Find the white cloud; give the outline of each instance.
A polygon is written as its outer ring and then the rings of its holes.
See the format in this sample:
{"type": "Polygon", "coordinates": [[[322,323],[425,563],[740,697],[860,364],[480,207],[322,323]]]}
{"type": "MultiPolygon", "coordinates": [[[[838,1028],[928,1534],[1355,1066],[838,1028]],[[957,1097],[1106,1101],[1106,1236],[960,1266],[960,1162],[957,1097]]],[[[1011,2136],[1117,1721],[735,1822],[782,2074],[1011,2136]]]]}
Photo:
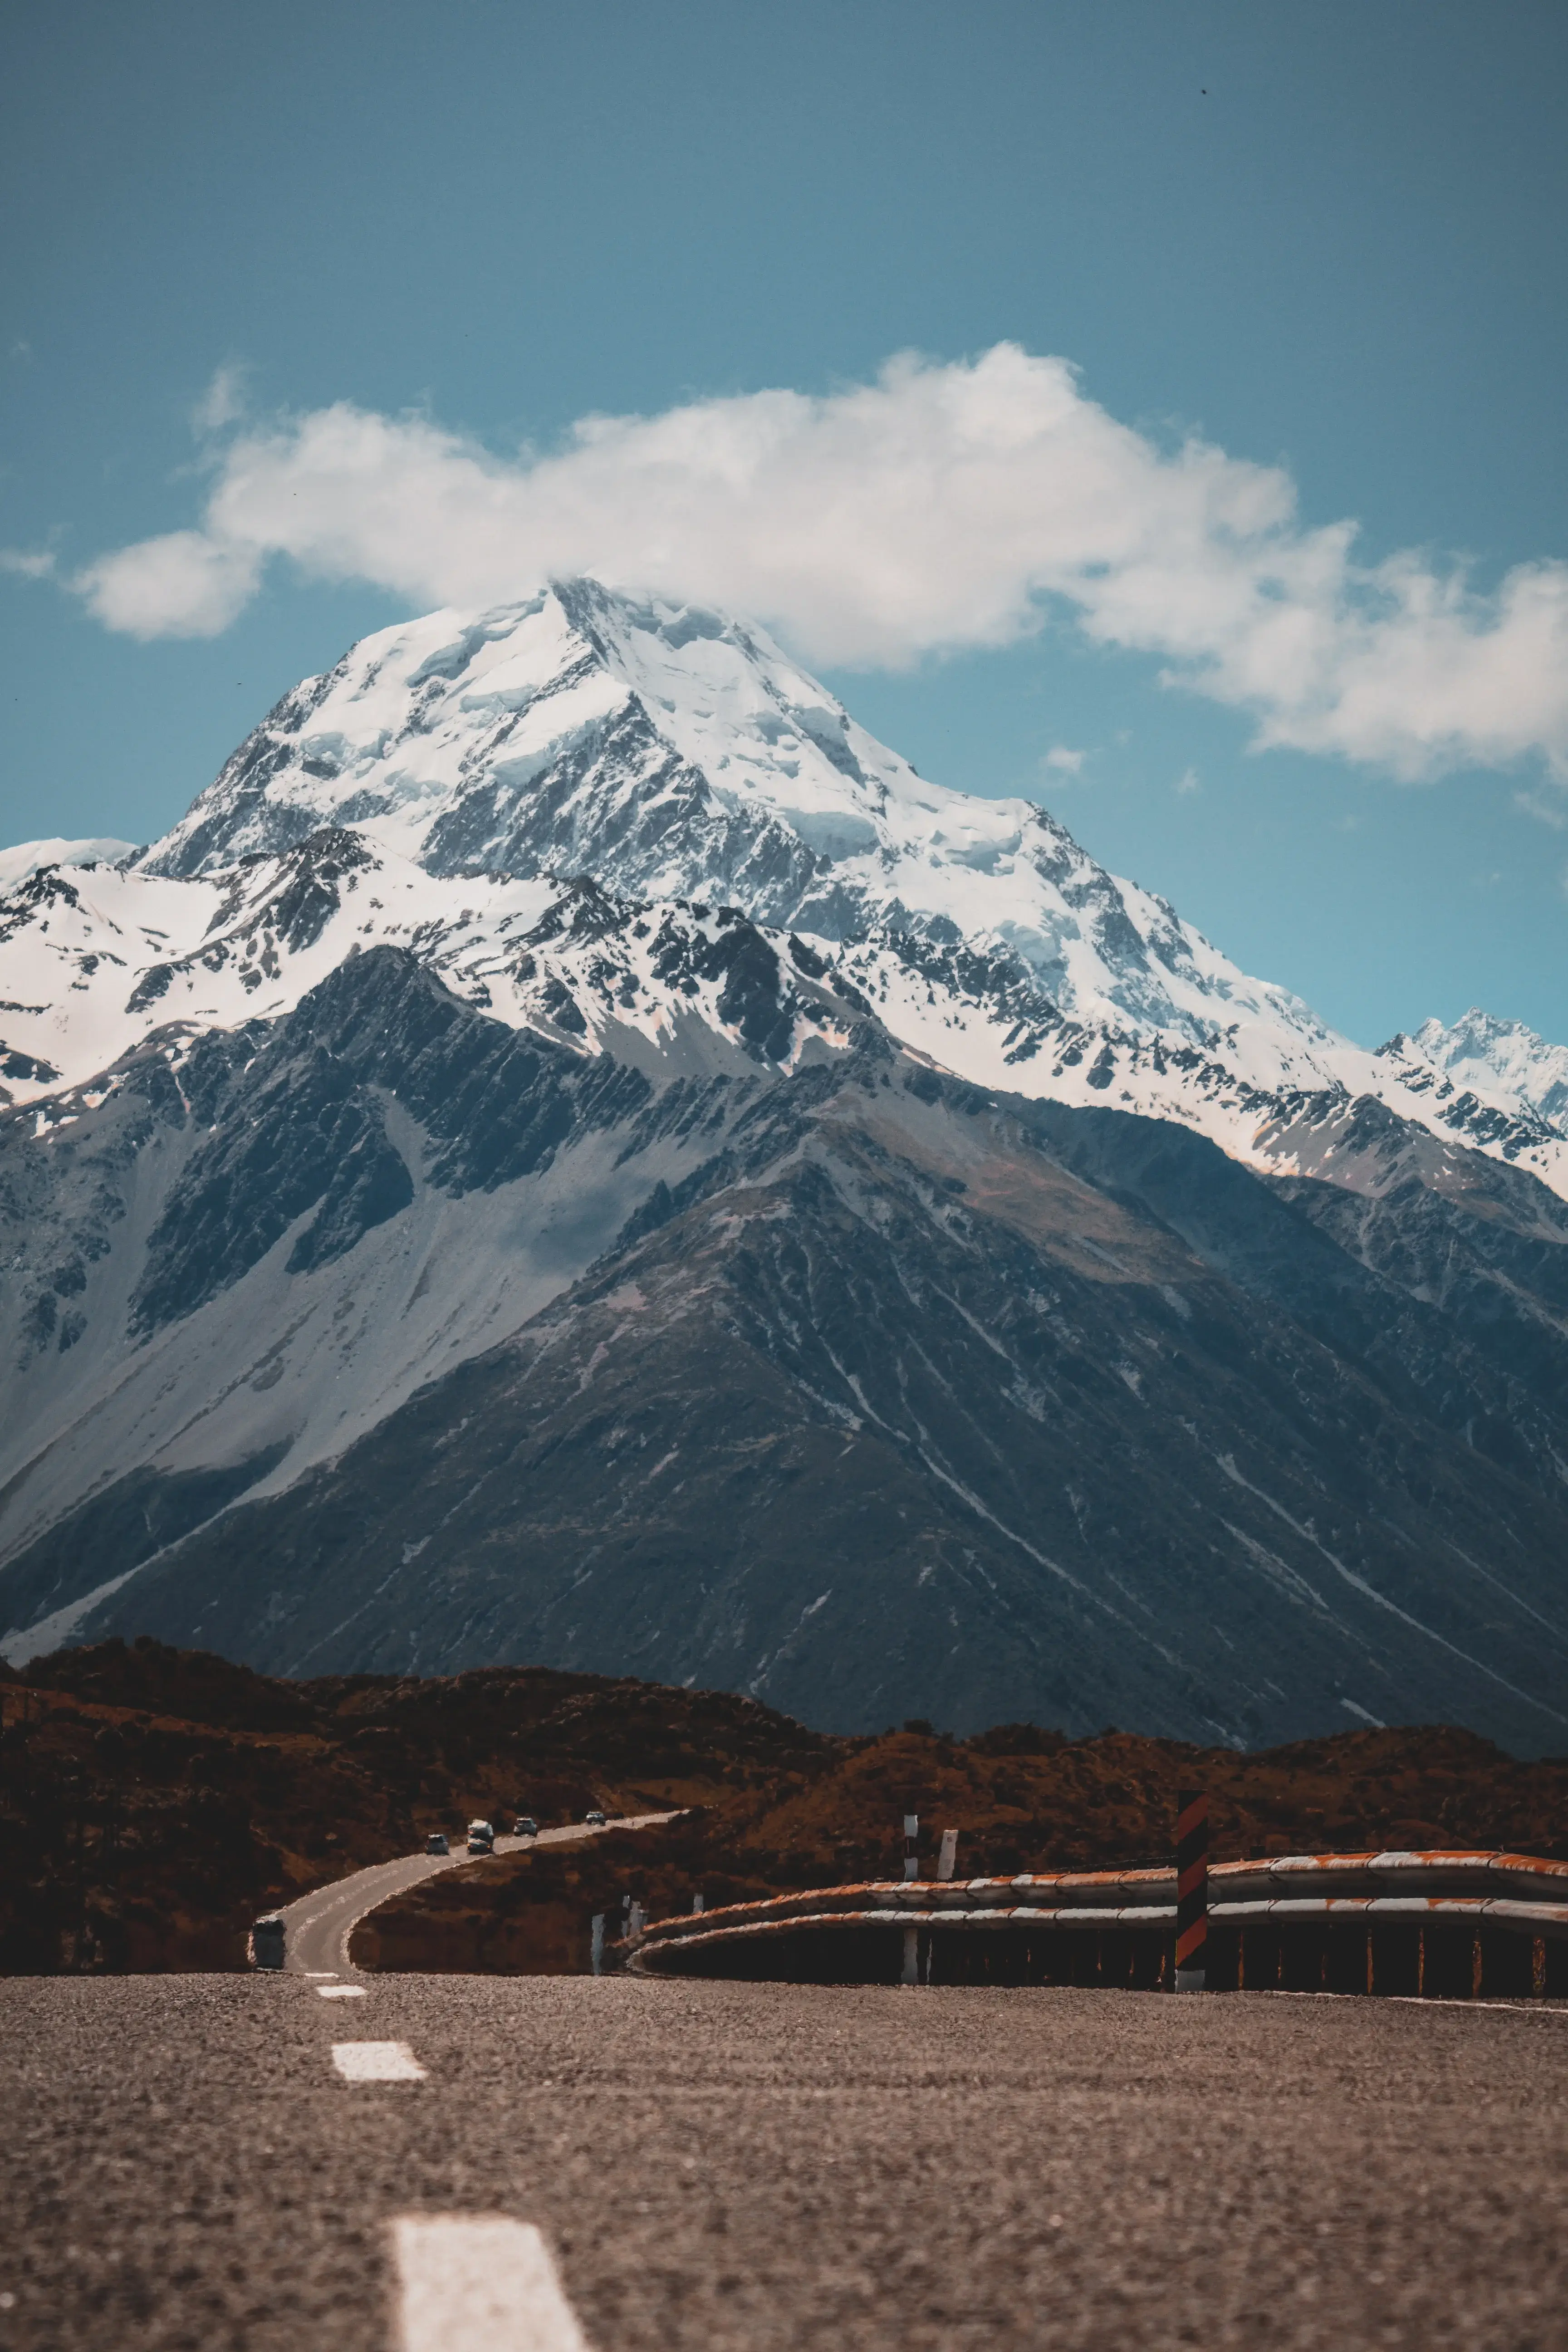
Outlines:
{"type": "Polygon", "coordinates": [[[49,577],[55,570],[56,559],[53,551],[0,548],[0,571],[17,576],[31,579],[49,577]]]}
{"type": "Polygon", "coordinates": [[[1514,792],[1513,800],[1515,807],[1521,813],[1543,822],[1557,831],[1568,830],[1568,803],[1559,795],[1554,795],[1550,789],[1527,788],[1514,792]]]}
{"type": "Polygon", "coordinates": [[[192,413],[192,423],[198,433],[205,435],[216,434],[238,422],[246,412],[248,369],[241,362],[228,362],[219,367],[192,413]]]}
{"type": "MultiPolygon", "coordinates": [[[[1159,656],[1171,681],[1255,714],[1257,744],[1351,756],[1414,780],[1467,761],[1498,766],[1534,753],[1568,782],[1568,563],[1521,564],[1489,595],[1471,590],[1463,569],[1407,552],[1373,565],[1356,562],[1354,524],[1302,525],[1290,477],[1195,440],[1164,450],[1084,396],[1071,366],[1003,343],[972,362],[938,365],[895,358],[874,382],[817,399],[782,390],[693,403],[652,417],[586,417],[556,450],[500,457],[419,417],[391,417],[340,404],[235,436],[222,452],[202,527],[105,555],[73,583],[108,625],[141,635],[216,634],[238,614],[275,555],[319,579],[369,581],[418,605],[482,606],[574,572],[718,604],[770,622],[808,661],[901,667],[929,653],[1008,644],[1065,611],[1093,642],[1159,656]]],[[[223,377],[219,408],[232,418],[238,385],[223,377]]]]}
{"type": "Polygon", "coordinates": [[[1046,770],[1069,775],[1078,775],[1083,765],[1086,755],[1084,750],[1058,745],[1053,747],[1043,755],[1041,765],[1046,770]]]}
{"type": "Polygon", "coordinates": [[[1201,782],[1195,769],[1189,765],[1176,781],[1173,791],[1180,796],[1190,796],[1201,792],[1201,782]]]}
{"type": "Polygon", "coordinates": [[[87,568],[72,583],[101,621],[110,628],[145,639],[165,636],[209,636],[218,635],[239,615],[258,584],[268,549],[209,530],[184,530],[136,543],[87,568]]]}

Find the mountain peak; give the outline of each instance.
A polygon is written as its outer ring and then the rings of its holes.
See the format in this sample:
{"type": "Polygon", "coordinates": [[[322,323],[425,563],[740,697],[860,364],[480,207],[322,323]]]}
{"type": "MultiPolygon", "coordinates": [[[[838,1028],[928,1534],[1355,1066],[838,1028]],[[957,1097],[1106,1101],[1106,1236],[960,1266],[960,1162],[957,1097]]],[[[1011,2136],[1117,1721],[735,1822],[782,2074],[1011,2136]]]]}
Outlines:
{"type": "MultiPolygon", "coordinates": [[[[1200,1129],[1237,1156],[1293,1174],[1318,1174],[1366,1132],[1352,1106],[1369,1097],[1441,1136],[1517,1163],[1568,1192],[1568,1057],[1508,1024],[1422,1032],[1373,1055],[1336,1034],[1286,990],[1247,976],[1156,895],[1108,873],[1035,802],[982,797],[921,777],[759,628],[708,609],[576,578],[483,613],[444,610],[379,631],[282,698],[175,827],[130,867],[72,881],[72,908],[50,928],[29,904],[9,902],[5,1076],[22,1092],[84,1080],[160,1020],[213,1024],[281,1013],[343,953],[380,940],[413,947],[479,1010],[585,1042],[613,1034],[586,967],[521,978],[520,939],[573,886],[590,882],[617,930],[626,908],[649,908],[650,937],[672,908],[731,909],[764,931],[802,939],[909,1048],[981,1084],[1068,1101],[1113,1103],[1200,1129]]],[[[676,1013],[667,992],[707,982],[645,972],[631,995],[660,1035],[676,1013]]],[[[682,1051],[708,1054],[681,1014],[682,1051]]]]}
{"type": "Polygon", "coordinates": [[[1552,1045],[1524,1024],[1472,1007],[1448,1027],[1434,1017],[1420,1025],[1408,1041],[1410,1047],[1459,1087],[1474,1088],[1512,1101],[1521,1111],[1533,1112],[1561,1133],[1568,1134],[1568,1047],[1552,1045]]]}
{"type": "Polygon", "coordinates": [[[1156,898],[1104,872],[1049,814],[1026,799],[987,799],[929,781],[857,724],[835,697],[758,628],[696,606],[620,593],[582,578],[478,615],[444,611],[376,633],[280,702],[143,863],[154,874],[195,877],[257,853],[278,855],[324,825],[352,825],[436,877],[483,872],[533,877],[590,874],[614,894],[734,904],[753,920],[841,941],[888,934],[948,945],[961,938],[1003,952],[1026,976],[1044,1009],[1082,1019],[1109,1018],[1140,1034],[1173,1031],[1208,1049],[1237,1023],[1289,1027],[1305,1048],[1338,1042],[1284,992],[1250,981],[1156,898]]]}

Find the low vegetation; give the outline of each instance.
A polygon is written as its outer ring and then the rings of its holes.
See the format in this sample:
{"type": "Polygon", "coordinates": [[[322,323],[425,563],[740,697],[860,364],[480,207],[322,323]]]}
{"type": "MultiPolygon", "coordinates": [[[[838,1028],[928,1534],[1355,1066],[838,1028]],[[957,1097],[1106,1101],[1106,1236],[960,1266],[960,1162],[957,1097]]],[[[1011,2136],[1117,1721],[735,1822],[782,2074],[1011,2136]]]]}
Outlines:
{"type": "Polygon", "coordinates": [[[1177,1784],[1211,1791],[1215,1856],[1388,1846],[1484,1845],[1568,1858],[1568,1757],[1521,1764],[1477,1736],[1453,1728],[1365,1729],[1247,1755],[1107,1730],[1084,1740],[1019,1724],[959,1740],[916,1723],[868,1738],[820,1735],[742,1696],[531,1668],[494,1668],[430,1681],[354,1675],[293,1684],[145,1639],[60,1652],[0,1681],[0,1969],[12,1973],[240,1968],[248,1924],[258,1913],[355,1868],[412,1850],[437,1828],[454,1837],[475,1813],[506,1826],[521,1811],[550,1827],[598,1806],[611,1815],[683,1808],[666,1827],[461,1865],[439,1874],[363,1925],[354,1955],[365,1966],[552,1972],[587,1967],[591,1916],[605,1912],[614,1936],[626,1898],[655,1916],[806,1886],[900,1873],[904,1812],[918,1811],[927,1862],[943,1828],[958,1830],[961,1875],[1167,1859],[1177,1784]]]}

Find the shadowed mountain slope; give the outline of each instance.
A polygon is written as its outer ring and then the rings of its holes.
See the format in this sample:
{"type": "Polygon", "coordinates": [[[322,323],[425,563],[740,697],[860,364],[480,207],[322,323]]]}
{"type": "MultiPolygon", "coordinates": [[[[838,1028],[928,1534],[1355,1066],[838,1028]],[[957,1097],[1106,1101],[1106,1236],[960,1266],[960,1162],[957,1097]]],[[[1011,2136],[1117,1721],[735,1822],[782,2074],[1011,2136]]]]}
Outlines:
{"type": "MultiPolygon", "coordinates": [[[[224,1507],[81,1613],[82,1634],[142,1627],[285,1672],[429,1672],[509,1659],[740,1687],[826,1727],[861,1730],[906,1706],[970,1729],[996,1713],[1258,1744],[1333,1720],[1464,1718],[1518,1749],[1553,1748],[1568,1735],[1568,1652],[1554,1567],[1563,1538],[1562,1349],[1542,1309],[1541,1363],[1511,1368],[1491,1349],[1486,1284],[1445,1313],[1347,1249],[1299,1203],[1184,1131],[1123,1115],[1022,1103],[942,1078],[865,1024],[847,1055],[773,1080],[705,1089],[574,1097],[573,1121],[611,1120],[620,1159],[643,1156],[642,1192],[596,1260],[499,1342],[432,1376],[340,1451],[224,1507]],[[701,1105],[685,1175],[647,1181],[647,1151],[701,1105]]],[[[457,1114],[419,1094],[418,1025],[395,1069],[372,958],[341,973],[290,1072],[364,1052],[393,1098],[424,1113],[427,1167],[446,1170],[443,1119],[479,1150],[483,1090],[457,1114]],[[343,1001],[371,993],[371,1022],[343,1001]]],[[[508,1060],[490,1080],[522,1145],[553,1100],[553,1069],[521,1087],[508,1060]]],[[[5,1570],[6,1591],[42,1605],[60,1553],[58,1538],[5,1570]]],[[[261,1055],[232,1109],[235,1133],[255,1136],[277,1077],[261,1055]]],[[[501,1184],[515,1162],[483,1147],[480,1165],[501,1184]]],[[[1500,1248],[1499,1218],[1472,1220],[1500,1248]]]]}

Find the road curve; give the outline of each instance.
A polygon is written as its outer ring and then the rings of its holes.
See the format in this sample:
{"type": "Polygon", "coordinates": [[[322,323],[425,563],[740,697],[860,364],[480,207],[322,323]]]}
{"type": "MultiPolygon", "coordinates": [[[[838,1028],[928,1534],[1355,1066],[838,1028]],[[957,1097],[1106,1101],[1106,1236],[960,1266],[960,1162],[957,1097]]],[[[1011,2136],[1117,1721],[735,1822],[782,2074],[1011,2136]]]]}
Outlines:
{"type": "MultiPolygon", "coordinates": [[[[374,1865],[312,1891],[282,1909],[286,1933],[286,1969],[293,1973],[346,1979],[362,1974],[353,1968],[347,1950],[353,1927],[371,1911],[422,1879],[471,1861],[460,1839],[450,1855],[434,1856],[420,1853],[374,1865]]],[[[604,1829],[581,1823],[542,1831],[536,1839],[497,1837],[494,1850],[499,1856],[528,1846],[583,1843],[613,1829],[637,1829],[658,1824],[677,1817],[672,1811],[608,1820],[604,1829]]]]}

